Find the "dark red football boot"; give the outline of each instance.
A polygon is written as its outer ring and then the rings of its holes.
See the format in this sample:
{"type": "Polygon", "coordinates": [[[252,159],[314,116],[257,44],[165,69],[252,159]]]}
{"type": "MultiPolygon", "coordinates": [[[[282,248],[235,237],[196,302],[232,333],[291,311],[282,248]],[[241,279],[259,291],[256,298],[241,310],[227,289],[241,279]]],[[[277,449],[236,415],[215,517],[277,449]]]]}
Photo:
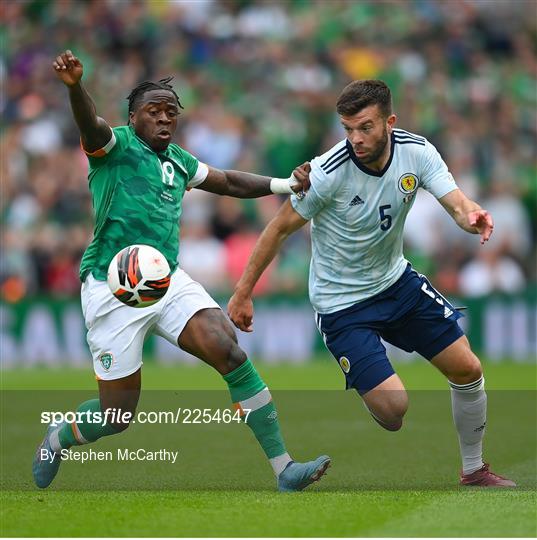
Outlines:
{"type": "Polygon", "coordinates": [[[465,474],[461,472],[460,480],[460,484],[466,486],[497,487],[516,487],[516,483],[506,478],[492,472],[489,468],[489,464],[485,463],[481,468],[474,472],[469,474],[465,474]]]}

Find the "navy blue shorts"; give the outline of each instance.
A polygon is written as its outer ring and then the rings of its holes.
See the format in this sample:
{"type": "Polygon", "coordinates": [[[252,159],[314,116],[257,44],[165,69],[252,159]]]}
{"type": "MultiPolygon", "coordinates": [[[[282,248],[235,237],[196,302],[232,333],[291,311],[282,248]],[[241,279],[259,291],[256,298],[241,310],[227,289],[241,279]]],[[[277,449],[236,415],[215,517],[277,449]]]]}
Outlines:
{"type": "Polygon", "coordinates": [[[387,357],[381,338],[399,348],[409,352],[416,351],[429,360],[462,336],[463,332],[456,321],[462,316],[446,299],[435,290],[425,276],[418,274],[409,264],[398,281],[381,293],[350,307],[334,313],[316,315],[317,324],[327,347],[338,362],[346,377],[347,388],[356,388],[360,394],[366,393],[395,373],[387,357]]]}

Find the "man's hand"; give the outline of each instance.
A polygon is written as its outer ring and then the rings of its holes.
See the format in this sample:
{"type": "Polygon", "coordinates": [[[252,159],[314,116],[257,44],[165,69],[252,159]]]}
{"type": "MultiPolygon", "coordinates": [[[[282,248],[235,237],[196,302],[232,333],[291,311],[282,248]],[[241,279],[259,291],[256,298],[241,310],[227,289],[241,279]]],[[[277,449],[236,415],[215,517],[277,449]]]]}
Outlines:
{"type": "Polygon", "coordinates": [[[459,227],[468,232],[474,234],[479,234],[481,237],[481,245],[488,241],[493,231],[493,221],[492,216],[475,202],[469,199],[461,190],[457,188],[448,193],[438,200],[455,221],[459,227]]]}
{"type": "Polygon", "coordinates": [[[488,241],[493,231],[494,226],[492,216],[485,210],[480,210],[473,211],[468,214],[468,219],[470,226],[474,227],[475,229],[481,237],[481,245],[488,241]]]}
{"type": "Polygon", "coordinates": [[[238,292],[235,292],[228,303],[227,309],[228,315],[236,327],[245,332],[253,332],[253,303],[250,296],[245,296],[238,292]]]}
{"type": "Polygon", "coordinates": [[[298,195],[302,194],[302,198],[310,187],[310,183],[309,174],[311,171],[311,166],[309,162],[305,162],[294,169],[292,176],[297,180],[297,184],[291,185],[291,189],[298,195]]]}
{"type": "Polygon", "coordinates": [[[72,86],[78,83],[82,77],[83,73],[83,66],[79,59],[73,55],[73,53],[69,50],[66,51],[57,56],[55,61],[53,62],[53,66],[59,79],[68,86],[72,86]]]}

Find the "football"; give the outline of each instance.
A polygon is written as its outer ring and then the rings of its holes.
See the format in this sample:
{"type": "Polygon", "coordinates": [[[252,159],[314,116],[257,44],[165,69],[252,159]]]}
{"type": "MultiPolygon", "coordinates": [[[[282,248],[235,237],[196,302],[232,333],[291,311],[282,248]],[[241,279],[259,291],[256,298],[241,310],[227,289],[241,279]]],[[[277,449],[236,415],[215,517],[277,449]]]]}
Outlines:
{"type": "Polygon", "coordinates": [[[118,300],[131,307],[140,308],[152,305],[159,301],[166,293],[170,284],[170,267],[165,257],[156,249],[147,245],[131,245],[118,252],[111,261],[108,269],[107,282],[112,293],[118,300]]]}

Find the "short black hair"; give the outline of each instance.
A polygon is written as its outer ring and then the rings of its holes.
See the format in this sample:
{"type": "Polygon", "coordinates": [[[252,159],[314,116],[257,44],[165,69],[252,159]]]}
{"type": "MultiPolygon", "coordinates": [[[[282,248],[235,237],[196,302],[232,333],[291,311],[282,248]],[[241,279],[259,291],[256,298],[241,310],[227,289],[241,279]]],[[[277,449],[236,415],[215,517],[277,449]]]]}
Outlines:
{"type": "Polygon", "coordinates": [[[353,116],[367,107],[373,105],[378,105],[383,116],[387,119],[392,113],[392,103],[391,92],[388,86],[382,80],[358,80],[352,82],[345,87],[338,98],[336,106],[337,113],[342,116],[353,116]]]}
{"type": "Polygon", "coordinates": [[[173,88],[169,83],[172,81],[173,77],[172,76],[164,78],[156,82],[152,81],[144,81],[135,87],[127,97],[128,103],[128,110],[129,114],[137,108],[144,95],[148,91],[161,89],[172,92],[176,98],[177,104],[181,109],[184,109],[177,94],[173,88]]]}

